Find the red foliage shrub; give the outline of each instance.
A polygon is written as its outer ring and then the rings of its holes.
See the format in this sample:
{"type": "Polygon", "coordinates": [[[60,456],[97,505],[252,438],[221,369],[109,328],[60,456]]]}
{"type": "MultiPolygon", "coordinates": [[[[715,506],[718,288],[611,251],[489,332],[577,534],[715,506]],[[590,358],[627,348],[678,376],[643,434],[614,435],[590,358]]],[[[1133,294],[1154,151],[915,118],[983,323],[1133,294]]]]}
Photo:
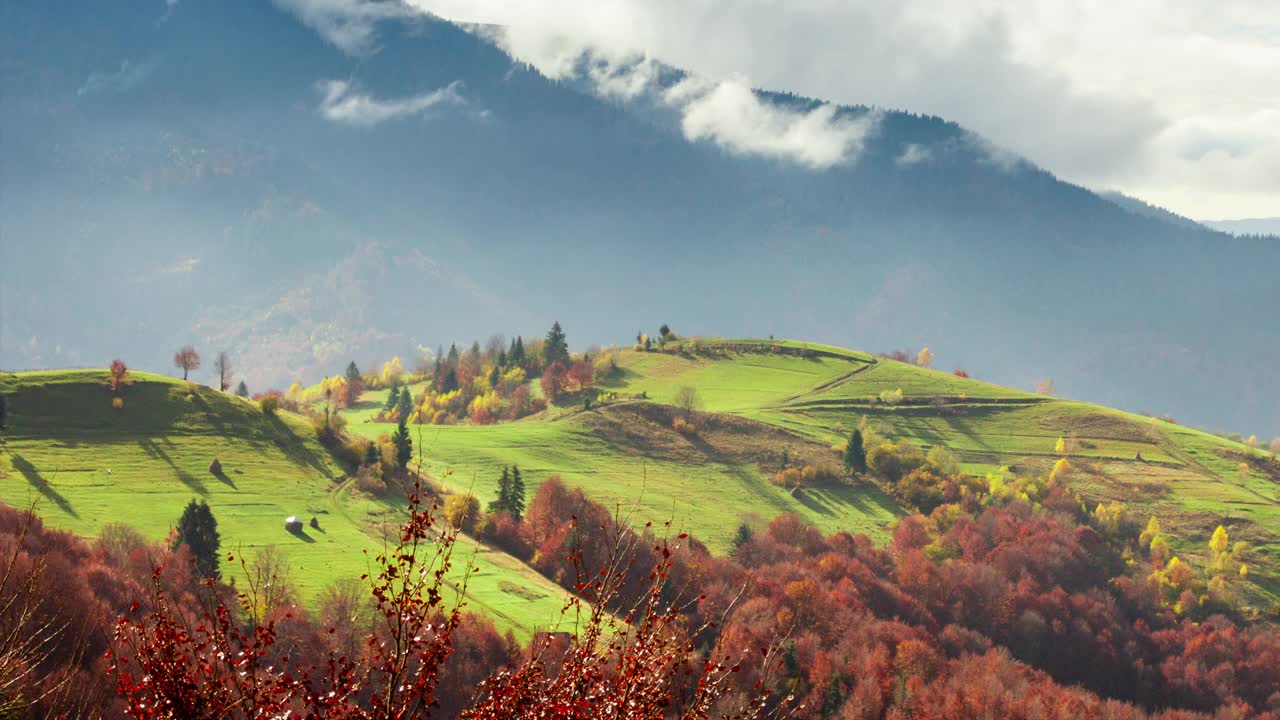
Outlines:
{"type": "Polygon", "coordinates": [[[565,389],[567,372],[563,364],[557,361],[546,368],[542,375],[540,383],[543,395],[547,401],[551,401],[557,398],[565,389]]]}
{"type": "Polygon", "coordinates": [[[533,556],[533,549],[523,535],[521,525],[509,512],[503,511],[486,515],[479,531],[480,537],[521,560],[527,561],[533,556]]]}
{"type": "Polygon", "coordinates": [[[591,385],[594,379],[594,366],[590,361],[584,360],[574,364],[567,370],[567,379],[574,384],[578,390],[582,390],[591,385]]]}

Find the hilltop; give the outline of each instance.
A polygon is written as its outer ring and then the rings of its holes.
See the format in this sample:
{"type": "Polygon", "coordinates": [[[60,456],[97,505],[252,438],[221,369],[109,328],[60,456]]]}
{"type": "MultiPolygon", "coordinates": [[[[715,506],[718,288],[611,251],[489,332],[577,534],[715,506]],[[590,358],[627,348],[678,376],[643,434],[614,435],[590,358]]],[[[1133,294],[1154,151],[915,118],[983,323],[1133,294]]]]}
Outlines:
{"type": "MultiPolygon", "coordinates": [[[[1257,449],[1169,421],[1010,388],[860,352],[795,341],[699,339],[674,342],[653,353],[626,349],[609,351],[618,370],[599,380],[592,408],[584,410],[579,395],[530,418],[494,425],[422,425],[426,469],[433,473],[454,472],[447,485],[492,501],[500,468],[515,462],[536,482],[555,472],[607,505],[640,510],[642,520],[675,519],[718,552],[727,552],[739,524],[758,526],[782,512],[794,513],[824,531],[849,530],[883,541],[904,508],[883,483],[830,483],[793,493],[771,482],[785,451],[792,466],[836,464],[839,449],[855,426],[927,451],[940,446],[955,456],[963,473],[979,477],[1008,472],[1027,477],[1047,476],[1058,459],[1066,456],[1074,469],[1066,483],[1090,505],[1121,503],[1134,523],[1158,516],[1176,552],[1193,557],[1206,556],[1209,537],[1220,523],[1252,545],[1253,581],[1264,606],[1280,596],[1280,465],[1257,449]],[[691,435],[673,431],[674,397],[687,386],[699,395],[699,432],[691,435]]],[[[382,404],[386,391],[373,391],[361,406],[350,411],[350,430],[374,438],[395,426],[372,421],[369,407],[382,404]]]]}
{"type": "MultiPolygon", "coordinates": [[[[1074,467],[1065,483],[1089,505],[1119,503],[1133,523],[1157,516],[1174,551],[1185,557],[1205,557],[1209,537],[1220,523],[1249,545],[1250,603],[1269,608],[1280,595],[1280,466],[1256,449],[1171,422],[1013,389],[870,354],[797,341],[685,339],[646,350],[602,350],[615,369],[599,376],[590,391],[569,393],[538,413],[494,424],[409,425],[424,471],[446,494],[474,493],[483,506],[496,499],[501,468],[518,464],[532,494],[552,474],[637,523],[672,521],[720,555],[731,551],[742,526],[759,531],[773,518],[789,512],[827,533],[845,529],[884,544],[900,517],[914,509],[893,483],[868,475],[853,481],[835,479],[796,489],[776,481],[781,467],[829,469],[839,465],[839,451],[853,429],[927,451],[944,447],[967,476],[1043,478],[1062,456],[1074,467]],[[686,387],[696,394],[695,431],[680,430],[676,421],[689,415],[673,405],[686,387]]],[[[304,418],[286,413],[271,419],[240,398],[161,376],[136,373],[122,409],[111,409],[104,371],[61,371],[7,374],[0,389],[10,397],[11,432],[1,471],[27,482],[5,482],[0,499],[19,506],[37,498],[49,523],[92,537],[107,522],[128,521],[156,539],[164,536],[189,498],[205,497],[215,509],[229,547],[277,544],[287,550],[308,598],[333,580],[362,573],[362,549],[377,545],[387,524],[398,517],[397,498],[375,499],[354,491],[350,476],[318,442],[304,418]],[[286,515],[317,516],[324,531],[292,536],[281,527],[286,515]],[[207,466],[218,456],[226,473],[214,478],[207,466]]],[[[469,539],[481,570],[469,587],[474,608],[498,617],[501,626],[525,631],[555,619],[562,591],[515,558],[469,539]]],[[[353,407],[344,409],[349,433],[377,439],[396,425],[374,421],[388,391],[372,389],[353,407]]],[[[418,399],[427,386],[420,378],[408,386],[418,399]]]]}
{"type": "MultiPolygon", "coordinates": [[[[153,541],[165,538],[190,499],[207,500],[218,520],[223,552],[251,557],[271,544],[286,552],[292,566],[290,578],[308,604],[331,582],[356,579],[369,567],[363,550],[380,551],[385,533],[399,525],[403,498],[374,499],[354,491],[339,462],[321,445],[307,420],[282,412],[271,418],[247,400],[193,383],[147,373],[131,372],[122,408],[113,408],[106,370],[81,370],[1,374],[0,391],[8,399],[7,450],[0,455],[0,500],[23,509],[33,503],[47,524],[93,539],[109,523],[128,523],[153,541]],[[286,516],[317,517],[320,526],[292,534],[283,527],[286,516]],[[221,462],[222,473],[212,474],[209,463],[216,458],[221,462]]],[[[471,578],[467,592],[471,607],[492,617],[499,627],[523,634],[557,620],[563,592],[515,559],[466,539],[459,551],[473,560],[478,572],[471,578]]],[[[223,562],[223,575],[231,579],[242,578],[239,563],[223,562]]]]}

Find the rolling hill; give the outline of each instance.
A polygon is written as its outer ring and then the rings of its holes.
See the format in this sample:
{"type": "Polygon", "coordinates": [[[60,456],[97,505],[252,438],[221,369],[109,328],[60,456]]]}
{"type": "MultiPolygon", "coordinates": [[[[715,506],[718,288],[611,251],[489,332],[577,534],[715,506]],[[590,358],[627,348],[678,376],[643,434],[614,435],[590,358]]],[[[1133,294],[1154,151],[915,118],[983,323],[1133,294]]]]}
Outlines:
{"type": "MultiPolygon", "coordinates": [[[[597,385],[598,398],[588,410],[577,395],[525,419],[493,425],[423,425],[411,427],[427,473],[448,492],[474,492],[483,503],[494,499],[501,466],[518,463],[533,490],[552,473],[585,490],[590,498],[645,520],[669,521],[700,538],[716,553],[727,553],[739,524],[759,527],[780,513],[793,513],[826,532],[849,530],[883,542],[906,509],[875,483],[834,484],[791,493],[769,482],[785,453],[792,464],[836,462],[835,447],[857,426],[871,427],[885,438],[952,450],[967,473],[980,476],[1006,466],[1019,475],[1045,473],[1060,455],[1054,447],[1061,437],[1075,471],[1068,483],[1088,503],[1120,501],[1137,522],[1156,514],[1177,553],[1199,557],[1218,523],[1250,544],[1251,602],[1274,605],[1280,591],[1280,467],[1258,450],[1180,425],[1098,406],[1028,393],[836,347],[799,342],[706,339],[674,343],[663,352],[615,351],[616,372],[597,385]],[[672,399],[682,387],[694,388],[701,401],[696,435],[674,431],[672,399]],[[899,390],[903,399],[888,405],[879,395],[899,390]]],[[[189,498],[206,497],[221,522],[225,547],[277,545],[287,550],[308,598],[335,578],[356,576],[364,567],[360,549],[376,545],[397,504],[359,495],[300,418],[270,419],[242,399],[160,376],[137,374],[122,410],[111,409],[103,371],[9,373],[0,388],[10,399],[12,421],[0,498],[18,506],[36,498],[49,522],[91,536],[106,522],[129,522],[155,538],[163,537],[189,498]],[[281,527],[286,515],[318,516],[323,530],[295,538],[281,527]],[[214,478],[206,467],[216,455],[227,473],[214,478]]],[[[470,586],[473,607],[522,632],[551,621],[560,607],[560,590],[519,561],[469,540],[481,570],[470,586]]],[[[395,428],[372,420],[387,391],[372,391],[346,413],[350,431],[374,438],[395,428]]]]}
{"type": "MultiPolygon", "coordinates": [[[[492,500],[501,465],[518,463],[535,484],[552,472],[584,488],[593,499],[627,508],[638,502],[643,520],[676,519],[717,552],[725,552],[739,523],[760,523],[781,512],[793,512],[825,531],[844,529],[883,539],[902,508],[878,488],[868,484],[810,489],[794,496],[769,483],[784,447],[795,462],[835,462],[832,446],[844,441],[851,429],[866,421],[888,438],[907,441],[926,449],[941,445],[956,454],[966,472],[980,476],[1006,466],[1018,474],[1046,474],[1061,454],[1054,451],[1059,437],[1069,444],[1067,454],[1076,470],[1069,483],[1089,503],[1121,501],[1136,521],[1159,516],[1178,553],[1203,556],[1208,538],[1220,523],[1253,546],[1254,583],[1267,603],[1280,597],[1280,465],[1242,444],[1170,422],[1094,405],[1029,393],[895,361],[823,345],[796,342],[695,340],[668,352],[618,351],[619,373],[600,387],[623,398],[643,393],[649,399],[606,401],[586,411],[572,403],[517,422],[490,426],[420,426],[429,472],[454,471],[447,485],[492,500]],[[702,400],[703,420],[695,438],[671,430],[673,395],[684,386],[695,388],[702,400]],[[878,400],[881,393],[902,389],[903,399],[892,406],[878,400]]],[[[368,407],[379,404],[384,393],[371,393],[365,407],[352,410],[350,429],[373,438],[395,427],[371,421],[368,407]]]]}
{"type": "MultiPolygon", "coordinates": [[[[333,581],[356,579],[369,568],[363,550],[379,551],[386,529],[396,527],[402,505],[396,499],[376,500],[353,492],[339,465],[317,441],[307,421],[282,413],[272,419],[241,398],[164,376],[132,372],[123,408],[113,409],[106,371],[55,371],[0,375],[0,390],[8,399],[9,431],[0,461],[0,500],[21,508],[33,504],[48,524],[91,538],[107,523],[126,523],[155,541],[165,538],[190,499],[207,500],[219,523],[223,551],[250,557],[267,544],[285,551],[292,565],[291,578],[307,603],[333,581]],[[283,528],[289,515],[318,518],[320,527],[293,534],[283,528]],[[222,463],[222,473],[214,476],[208,468],[215,457],[222,463]]],[[[457,561],[472,558],[478,572],[468,581],[470,607],[493,617],[498,626],[525,636],[535,627],[545,627],[558,619],[564,592],[515,559],[464,539],[457,561]]],[[[224,577],[241,577],[240,564],[224,562],[224,577]]]]}
{"type": "MultiPolygon", "coordinates": [[[[90,367],[125,353],[136,368],[164,371],[173,350],[187,343],[229,351],[252,388],[313,381],[351,358],[363,363],[463,338],[476,326],[529,335],[558,317],[583,346],[618,337],[661,317],[680,318],[689,332],[760,336],[784,333],[879,351],[929,344],[943,362],[1024,389],[1049,376],[1068,396],[1247,434],[1280,435],[1280,385],[1256,358],[1280,355],[1275,278],[1280,245],[1136,213],[999,150],[1000,138],[982,138],[951,121],[892,109],[829,107],[843,122],[875,124],[849,161],[821,169],[685,137],[679,115],[653,101],[622,102],[583,82],[546,78],[481,35],[432,17],[378,24],[377,51],[360,58],[345,55],[276,4],[262,0],[120,0],[108,16],[89,0],[53,0],[0,7],[0,90],[6,162],[0,165],[0,313],[0,368],[90,367]],[[429,110],[364,125],[336,119],[321,87],[344,81],[352,99],[378,107],[453,89],[429,110]],[[398,320],[420,302],[421,321],[398,320]],[[1218,373],[1235,381],[1216,385],[1202,379],[1218,373]]],[[[807,112],[823,101],[763,90],[754,99],[777,112],[807,112]]]]}

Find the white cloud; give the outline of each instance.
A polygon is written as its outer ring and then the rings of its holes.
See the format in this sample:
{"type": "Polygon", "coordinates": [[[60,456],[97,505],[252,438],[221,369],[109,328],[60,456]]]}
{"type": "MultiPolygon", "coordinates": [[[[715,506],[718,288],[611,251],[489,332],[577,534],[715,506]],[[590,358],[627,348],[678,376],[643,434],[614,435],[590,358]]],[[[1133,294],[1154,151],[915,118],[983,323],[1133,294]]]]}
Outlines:
{"type": "Polygon", "coordinates": [[[901,152],[895,159],[895,163],[901,167],[906,167],[926,162],[931,158],[932,154],[931,150],[927,147],[914,143],[908,143],[903,148],[901,152]]]}
{"type": "MultiPolygon", "coordinates": [[[[587,75],[596,91],[603,96],[629,101],[651,92],[657,87],[661,68],[658,63],[650,58],[639,57],[622,62],[616,62],[604,57],[593,57],[588,60],[587,75]]],[[[572,72],[571,70],[560,70],[557,74],[562,77],[572,72]]]]}
{"type": "Polygon", "coordinates": [[[135,63],[125,59],[118,70],[106,73],[92,72],[77,91],[77,96],[121,94],[128,91],[141,84],[151,75],[155,68],[155,64],[151,62],[135,63]]]}
{"type": "Polygon", "coordinates": [[[194,272],[201,262],[199,258],[191,257],[180,257],[169,265],[163,266],[159,269],[159,273],[164,274],[188,274],[194,272]]]}
{"type": "MultiPolygon", "coordinates": [[[[653,58],[720,83],[744,77],[759,87],[789,91],[838,103],[871,105],[935,114],[957,122],[1072,181],[1123,190],[1191,216],[1275,215],[1280,194],[1280,133],[1274,130],[1280,99],[1279,5],[1269,0],[1204,0],[1062,3],[1055,0],[976,0],[964,4],[940,0],[748,0],[406,0],[413,8],[452,19],[503,24],[503,47],[554,79],[577,75],[583,56],[606,61],[587,74],[601,94],[626,100],[639,96],[648,84],[634,58],[653,58]]],[[[355,9],[346,21],[362,29],[366,48],[374,31],[369,0],[276,0],[314,13],[355,9]]],[[[733,94],[731,85],[717,101],[726,104],[733,94]]]]}
{"type": "Polygon", "coordinates": [[[319,87],[323,95],[319,111],[327,118],[335,122],[362,127],[370,127],[392,119],[418,114],[438,105],[457,105],[465,102],[458,90],[460,83],[455,82],[446,87],[427,93],[394,99],[378,99],[358,91],[349,81],[331,80],[320,83],[319,87]]]}
{"type": "Polygon", "coordinates": [[[359,55],[372,51],[378,23],[385,21],[415,17],[419,14],[398,0],[272,0],[277,6],[294,14],[305,24],[315,30],[337,47],[349,54],[359,55]]]}
{"type": "Polygon", "coordinates": [[[665,92],[664,99],[681,110],[683,134],[691,141],[710,140],[732,152],[792,160],[813,169],[824,169],[856,159],[868,134],[875,128],[879,117],[876,113],[864,113],[854,117],[841,117],[834,106],[827,104],[805,111],[792,109],[764,101],[743,81],[732,79],[714,83],[695,78],[686,78],[665,92]]]}

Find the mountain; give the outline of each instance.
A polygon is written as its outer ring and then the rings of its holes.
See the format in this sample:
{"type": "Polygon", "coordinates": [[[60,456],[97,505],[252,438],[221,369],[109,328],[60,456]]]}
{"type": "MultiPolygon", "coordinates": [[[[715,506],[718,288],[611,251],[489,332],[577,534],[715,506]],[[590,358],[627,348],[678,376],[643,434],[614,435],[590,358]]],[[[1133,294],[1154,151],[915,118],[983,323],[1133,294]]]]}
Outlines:
{"type": "MultiPolygon", "coordinates": [[[[336,372],[350,359],[365,362],[471,338],[477,327],[535,337],[558,318],[577,347],[621,341],[660,322],[743,336],[782,334],[881,350],[929,345],[945,364],[1027,389],[1049,376],[1064,395],[1248,434],[1280,435],[1280,379],[1256,360],[1280,354],[1280,329],[1265,316],[1277,303],[1277,243],[1151,219],[999,151],[994,144],[940,118],[858,107],[832,109],[834,120],[868,128],[855,159],[820,169],[705,139],[689,141],[677,113],[660,103],[607,98],[584,82],[549,80],[478,35],[436,18],[383,23],[376,54],[349,58],[274,5],[247,0],[125,1],[105,14],[86,0],[59,0],[0,9],[0,88],[6,161],[1,167],[0,367],[99,366],[117,355],[139,368],[163,371],[181,344],[228,350],[253,389],[336,372]]],[[[762,92],[754,99],[770,108],[811,111],[818,101],[762,92]]],[[[658,75],[669,86],[683,76],[667,68],[658,75]]]]}
{"type": "Polygon", "coordinates": [[[1218,230],[1236,235],[1263,235],[1280,236],[1280,216],[1270,218],[1260,218],[1229,220],[1205,221],[1201,224],[1218,230]]]}
{"type": "Polygon", "coordinates": [[[1132,213],[1173,224],[1186,229],[1200,229],[1206,227],[1206,225],[1141,200],[1121,193],[1112,191],[1099,194],[1132,213]]]}

